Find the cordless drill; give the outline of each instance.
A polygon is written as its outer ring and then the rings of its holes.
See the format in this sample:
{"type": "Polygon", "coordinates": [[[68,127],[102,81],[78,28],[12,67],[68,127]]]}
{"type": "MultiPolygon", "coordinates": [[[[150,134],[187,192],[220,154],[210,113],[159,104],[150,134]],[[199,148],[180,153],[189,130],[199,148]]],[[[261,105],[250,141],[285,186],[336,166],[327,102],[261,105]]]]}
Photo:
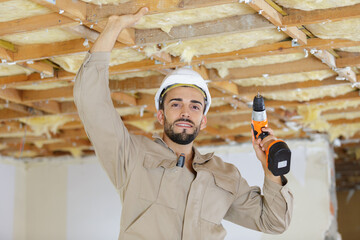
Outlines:
{"type": "MultiPolygon", "coordinates": [[[[291,152],[287,145],[284,141],[280,140],[275,140],[270,142],[268,146],[264,146],[266,149],[265,154],[266,152],[266,157],[267,165],[268,169],[276,176],[284,175],[290,171],[290,166],[291,152]]],[[[263,128],[268,126],[268,122],[265,108],[264,99],[259,93],[254,97],[253,104],[252,121],[251,126],[253,130],[253,134],[255,139],[261,138],[263,139],[270,134],[261,130],[263,128]]]]}

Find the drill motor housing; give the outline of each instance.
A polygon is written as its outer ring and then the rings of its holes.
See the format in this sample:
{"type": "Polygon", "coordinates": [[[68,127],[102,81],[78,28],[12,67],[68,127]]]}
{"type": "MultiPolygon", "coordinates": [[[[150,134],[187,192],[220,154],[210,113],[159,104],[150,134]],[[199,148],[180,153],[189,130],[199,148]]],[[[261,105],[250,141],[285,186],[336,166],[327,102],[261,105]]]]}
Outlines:
{"type": "MultiPolygon", "coordinates": [[[[291,152],[289,148],[285,142],[281,140],[277,140],[270,143],[267,147],[265,152],[266,156],[267,166],[270,171],[276,176],[287,174],[290,170],[291,152]]],[[[268,127],[268,122],[265,107],[264,100],[262,96],[258,94],[258,95],[254,97],[253,104],[252,121],[251,126],[253,130],[253,134],[255,139],[263,139],[270,134],[261,130],[263,129],[261,128],[268,127]]]]}

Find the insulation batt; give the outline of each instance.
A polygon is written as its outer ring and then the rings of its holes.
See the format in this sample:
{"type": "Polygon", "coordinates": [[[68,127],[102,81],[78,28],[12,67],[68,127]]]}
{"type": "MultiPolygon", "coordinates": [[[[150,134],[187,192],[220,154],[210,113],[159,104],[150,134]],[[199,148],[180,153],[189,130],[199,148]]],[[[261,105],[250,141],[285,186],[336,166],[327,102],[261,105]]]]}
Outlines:
{"type": "Polygon", "coordinates": [[[336,39],[338,38],[343,39],[347,39],[355,41],[360,41],[360,18],[353,18],[355,19],[350,19],[334,22],[327,22],[318,24],[314,24],[306,25],[307,29],[311,31],[314,35],[320,38],[329,39],[336,39]]]}
{"type": "Polygon", "coordinates": [[[246,4],[233,3],[231,4],[227,4],[208,7],[192,9],[180,11],[171,12],[167,13],[162,13],[150,15],[146,15],[136,24],[135,28],[139,29],[143,29],[160,28],[165,32],[169,33],[172,27],[177,26],[196,23],[208,21],[212,21],[218,19],[237,15],[252,14],[256,12],[246,4]]]}
{"type": "Polygon", "coordinates": [[[330,70],[322,70],[318,71],[304,72],[300,73],[286,74],[276,75],[264,77],[245,78],[243,79],[234,80],[232,81],[241,86],[265,86],[278,85],[295,82],[301,82],[311,80],[322,80],[336,75],[336,73],[330,70]]]}
{"type": "Polygon", "coordinates": [[[132,125],[144,131],[149,133],[150,132],[154,131],[155,129],[155,123],[154,125],[155,121],[153,120],[140,120],[136,121],[132,121],[128,122],[128,124],[132,125]]]}
{"type": "Polygon", "coordinates": [[[30,150],[24,150],[24,151],[20,153],[19,151],[12,152],[8,153],[8,156],[16,157],[17,158],[21,157],[22,158],[31,158],[37,156],[38,154],[37,152],[30,150]]]}
{"type": "Polygon", "coordinates": [[[281,63],[294,61],[302,59],[305,57],[304,53],[294,53],[292,54],[273,55],[267,56],[241,59],[233,61],[230,61],[215,63],[206,64],[205,66],[208,68],[213,68],[217,69],[219,76],[223,78],[227,76],[229,73],[228,69],[231,68],[241,68],[253,66],[259,66],[263,65],[281,63]]]}
{"type": "Polygon", "coordinates": [[[24,0],[12,0],[8,1],[0,2],[0,22],[5,22],[23,18],[50,13],[52,12],[51,10],[37,4],[30,1],[24,0]]]}
{"type": "Polygon", "coordinates": [[[323,9],[340,7],[344,6],[348,6],[360,3],[360,0],[275,0],[273,1],[280,5],[287,8],[293,8],[310,11],[310,10],[323,9]]]}
{"type": "Polygon", "coordinates": [[[329,96],[334,97],[346,94],[354,90],[350,84],[342,84],[340,85],[336,85],[324,86],[320,88],[318,87],[293,90],[278,91],[269,93],[263,93],[262,95],[266,98],[275,100],[290,101],[308,101],[313,99],[326,97],[329,96]]]}
{"type": "Polygon", "coordinates": [[[29,125],[35,134],[35,135],[39,136],[45,133],[47,137],[50,138],[50,131],[55,134],[60,126],[61,126],[69,122],[73,121],[73,117],[64,115],[50,115],[46,116],[41,116],[29,118],[22,118],[18,120],[28,125],[29,125]]]}
{"type": "MultiPolygon", "coordinates": [[[[360,105],[360,100],[353,101],[342,101],[326,103],[321,104],[303,105],[298,105],[297,112],[303,117],[301,121],[304,125],[314,130],[321,131],[325,131],[329,132],[331,140],[332,141],[340,136],[351,137],[355,133],[360,130],[359,124],[344,124],[347,126],[352,125],[349,127],[344,127],[343,125],[339,125],[333,126],[327,122],[329,116],[334,119],[334,116],[330,115],[321,115],[322,112],[328,110],[335,109],[339,110],[348,108],[352,107],[356,107],[360,105]]],[[[344,118],[351,117],[351,115],[347,115],[342,113],[339,119],[344,118]]]]}
{"type": "Polygon", "coordinates": [[[17,85],[13,88],[20,90],[46,90],[55,88],[66,87],[71,85],[71,83],[66,81],[58,81],[54,82],[45,82],[38,84],[17,85]]]}
{"type": "Polygon", "coordinates": [[[9,65],[5,63],[4,64],[0,64],[0,77],[5,76],[19,75],[24,74],[28,75],[34,72],[26,68],[22,67],[18,65],[9,65]]]}
{"type": "Polygon", "coordinates": [[[19,45],[36,44],[41,44],[57,42],[66,41],[80,38],[80,36],[76,34],[70,33],[60,28],[48,28],[50,29],[29,32],[6,35],[0,37],[0,39],[2,39],[19,45]]]}
{"type": "Polygon", "coordinates": [[[45,145],[48,144],[63,142],[66,140],[62,139],[47,139],[45,140],[38,140],[33,142],[36,147],[40,149],[41,148],[45,145]]]}
{"type": "Polygon", "coordinates": [[[360,46],[353,46],[355,47],[350,47],[340,48],[341,51],[354,52],[360,52],[360,46]]]}
{"type": "Polygon", "coordinates": [[[212,37],[206,38],[197,39],[185,41],[181,41],[174,43],[170,44],[162,50],[169,53],[174,56],[180,56],[182,61],[187,62],[191,62],[191,59],[195,56],[203,55],[207,54],[229,52],[241,49],[272,43],[280,41],[286,39],[288,36],[283,33],[278,31],[275,29],[265,29],[267,30],[252,31],[212,37]]]}
{"type": "Polygon", "coordinates": [[[156,75],[160,75],[161,73],[153,71],[139,71],[141,72],[123,73],[125,74],[114,75],[110,76],[109,79],[114,80],[124,80],[129,78],[140,77],[146,77],[156,75]]]}
{"type": "MultiPolygon", "coordinates": [[[[114,49],[111,53],[110,66],[117,65],[128,62],[134,62],[142,60],[146,58],[147,57],[143,54],[133,49],[129,48],[123,48],[121,49],[114,49]]],[[[51,58],[51,60],[59,65],[64,69],[69,72],[76,73],[82,64],[85,57],[86,53],[82,53],[80,54],[68,55],[56,57],[51,58]]]]}
{"type": "Polygon", "coordinates": [[[132,0],[82,0],[80,1],[91,3],[98,5],[107,4],[115,4],[115,5],[128,2],[132,0]]]}

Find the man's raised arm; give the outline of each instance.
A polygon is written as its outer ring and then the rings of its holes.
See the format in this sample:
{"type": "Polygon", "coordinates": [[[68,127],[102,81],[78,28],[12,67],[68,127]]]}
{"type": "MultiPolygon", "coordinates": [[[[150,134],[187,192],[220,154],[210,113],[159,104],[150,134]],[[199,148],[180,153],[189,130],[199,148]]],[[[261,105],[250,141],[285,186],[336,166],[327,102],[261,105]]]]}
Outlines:
{"type": "Polygon", "coordinates": [[[133,15],[111,16],[108,21],[104,30],[94,44],[90,51],[86,56],[84,61],[76,76],[74,90],[74,100],[87,134],[95,149],[96,154],[114,185],[120,190],[126,181],[128,175],[134,167],[134,163],[133,159],[137,159],[137,142],[141,138],[136,138],[130,135],[124,125],[114,107],[110,96],[108,67],[110,59],[110,53],[120,32],[125,28],[133,26],[147,11],[147,8],[142,8],[138,13],[133,15]]]}

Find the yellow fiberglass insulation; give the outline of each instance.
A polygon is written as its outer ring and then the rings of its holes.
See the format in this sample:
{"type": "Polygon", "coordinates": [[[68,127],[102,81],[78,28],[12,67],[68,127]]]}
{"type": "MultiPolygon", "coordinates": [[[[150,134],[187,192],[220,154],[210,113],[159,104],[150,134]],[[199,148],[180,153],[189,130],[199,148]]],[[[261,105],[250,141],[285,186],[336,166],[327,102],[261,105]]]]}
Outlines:
{"type": "Polygon", "coordinates": [[[45,145],[48,144],[63,142],[66,140],[64,139],[46,139],[44,140],[37,140],[33,142],[36,147],[40,149],[41,148],[45,145]]]}
{"type": "Polygon", "coordinates": [[[50,13],[52,12],[51,10],[30,1],[24,0],[10,0],[8,1],[0,1],[0,22],[5,22],[23,18],[50,13]]]}
{"type": "Polygon", "coordinates": [[[308,101],[313,99],[326,97],[329,96],[334,97],[346,94],[354,90],[354,89],[351,85],[346,83],[347,84],[344,84],[324,86],[320,88],[318,87],[292,90],[278,91],[269,93],[265,93],[261,94],[266,98],[273,99],[273,100],[292,101],[308,101]]]}
{"type": "Polygon", "coordinates": [[[311,80],[322,80],[332,76],[336,75],[336,73],[330,70],[321,70],[317,71],[305,72],[299,73],[285,74],[269,76],[259,77],[247,78],[235,80],[232,81],[241,86],[266,86],[286,84],[286,83],[301,82],[311,80]]]}
{"type": "Polygon", "coordinates": [[[208,38],[203,38],[185,41],[179,41],[175,43],[170,44],[161,50],[169,53],[174,56],[180,56],[182,61],[187,62],[191,62],[191,59],[195,56],[203,55],[207,54],[229,52],[241,49],[246,48],[277,42],[287,38],[288,36],[283,33],[278,31],[275,29],[267,29],[265,30],[251,31],[219,36],[210,37],[208,38]]]}
{"type": "Polygon", "coordinates": [[[273,55],[253,58],[249,58],[241,59],[233,61],[230,61],[215,63],[206,64],[205,66],[208,68],[213,68],[217,69],[219,76],[223,78],[227,76],[229,73],[228,69],[231,68],[243,68],[253,66],[258,66],[272,64],[288,62],[299,60],[305,57],[304,53],[295,53],[291,54],[273,55]]]}
{"type": "Polygon", "coordinates": [[[139,71],[141,72],[123,73],[125,74],[114,75],[110,76],[109,79],[114,80],[124,80],[128,78],[141,77],[146,77],[156,75],[160,75],[161,73],[154,71],[139,71]]]}
{"type": "Polygon", "coordinates": [[[352,18],[354,19],[350,19],[334,22],[329,22],[317,24],[314,24],[306,25],[307,29],[313,33],[316,36],[320,38],[329,39],[336,39],[338,38],[343,39],[347,39],[355,41],[360,41],[360,18],[352,18]]]}
{"type": "Polygon", "coordinates": [[[327,114],[323,116],[327,121],[331,120],[342,119],[353,119],[360,118],[360,112],[344,112],[342,113],[337,113],[331,114],[327,114]]]}
{"type": "Polygon", "coordinates": [[[59,127],[69,122],[73,121],[73,117],[64,115],[50,115],[46,116],[42,116],[27,118],[22,118],[18,120],[30,126],[33,131],[35,135],[39,136],[43,134],[46,134],[49,139],[50,137],[50,132],[56,134],[59,127]]]}
{"type": "Polygon", "coordinates": [[[18,45],[37,44],[42,44],[49,43],[58,42],[76,39],[80,38],[80,36],[76,34],[70,33],[60,28],[50,28],[48,29],[29,32],[23,33],[19,33],[1,36],[0,39],[8,41],[18,45]]]}
{"type": "Polygon", "coordinates": [[[87,146],[81,146],[77,147],[70,147],[55,149],[59,151],[64,151],[72,153],[71,154],[74,158],[78,158],[82,156],[83,152],[83,150],[89,149],[89,147],[87,146]]]}
{"type": "Polygon", "coordinates": [[[155,124],[154,120],[139,120],[137,121],[129,121],[128,124],[132,125],[146,132],[151,132],[155,130],[155,124]]]}
{"type": "Polygon", "coordinates": [[[360,132],[360,123],[351,123],[349,124],[344,124],[336,125],[332,125],[330,129],[329,130],[330,137],[330,141],[332,141],[341,136],[342,136],[345,138],[350,138],[355,135],[359,130],[360,132]]]}
{"type": "MultiPolygon", "coordinates": [[[[111,53],[110,66],[117,65],[128,62],[134,62],[142,60],[146,58],[147,57],[143,54],[133,49],[129,48],[123,48],[121,49],[114,49],[111,53]]],[[[86,55],[86,53],[82,53],[80,54],[67,55],[56,57],[52,57],[51,60],[59,65],[64,69],[69,72],[76,73],[80,67],[83,62],[86,55]]]]}
{"type": "Polygon", "coordinates": [[[15,88],[19,90],[46,90],[55,88],[66,87],[72,85],[72,83],[65,81],[56,81],[52,82],[47,82],[31,84],[23,85],[17,85],[13,88],[15,88]]]}
{"type": "Polygon", "coordinates": [[[22,67],[18,65],[10,65],[6,63],[2,63],[1,65],[0,63],[0,77],[4,76],[19,75],[24,74],[28,75],[34,72],[26,68],[22,67]]]}
{"type": "Polygon", "coordinates": [[[22,158],[31,158],[37,156],[38,154],[37,152],[30,150],[25,150],[21,152],[19,151],[10,152],[9,151],[8,156],[16,157],[17,158],[21,157],[22,158]]]}
{"type": "Polygon", "coordinates": [[[80,0],[82,1],[98,5],[107,4],[116,4],[114,5],[124,3],[131,1],[132,0],[80,0]]]}
{"type": "Polygon", "coordinates": [[[218,19],[237,15],[252,14],[256,12],[248,6],[244,4],[234,3],[226,4],[208,7],[198,8],[179,11],[149,15],[145,15],[134,27],[138,29],[142,29],[161,28],[165,32],[169,33],[172,27],[176,26],[196,23],[208,21],[212,21],[218,19]]]}
{"type": "Polygon", "coordinates": [[[323,9],[340,7],[352,5],[360,3],[360,0],[275,0],[273,1],[280,5],[287,8],[294,8],[304,10],[310,10],[323,9]]]}
{"type": "Polygon", "coordinates": [[[355,46],[353,47],[348,47],[340,48],[341,51],[354,52],[360,52],[360,46],[355,46]]]}
{"type": "MultiPolygon", "coordinates": [[[[304,105],[300,105],[297,107],[297,111],[302,117],[301,121],[305,126],[318,131],[327,131],[333,135],[332,140],[339,136],[337,131],[327,122],[327,116],[329,115],[322,115],[321,112],[328,110],[335,109],[339,110],[344,109],[351,107],[356,107],[360,105],[360,100],[351,101],[344,101],[330,102],[319,104],[304,105]]],[[[347,116],[342,114],[343,118],[347,116]]]]}
{"type": "Polygon", "coordinates": [[[128,107],[116,108],[116,110],[119,114],[121,116],[134,115],[138,115],[136,114],[140,115],[142,108],[142,106],[136,106],[132,107],[128,107]]]}

